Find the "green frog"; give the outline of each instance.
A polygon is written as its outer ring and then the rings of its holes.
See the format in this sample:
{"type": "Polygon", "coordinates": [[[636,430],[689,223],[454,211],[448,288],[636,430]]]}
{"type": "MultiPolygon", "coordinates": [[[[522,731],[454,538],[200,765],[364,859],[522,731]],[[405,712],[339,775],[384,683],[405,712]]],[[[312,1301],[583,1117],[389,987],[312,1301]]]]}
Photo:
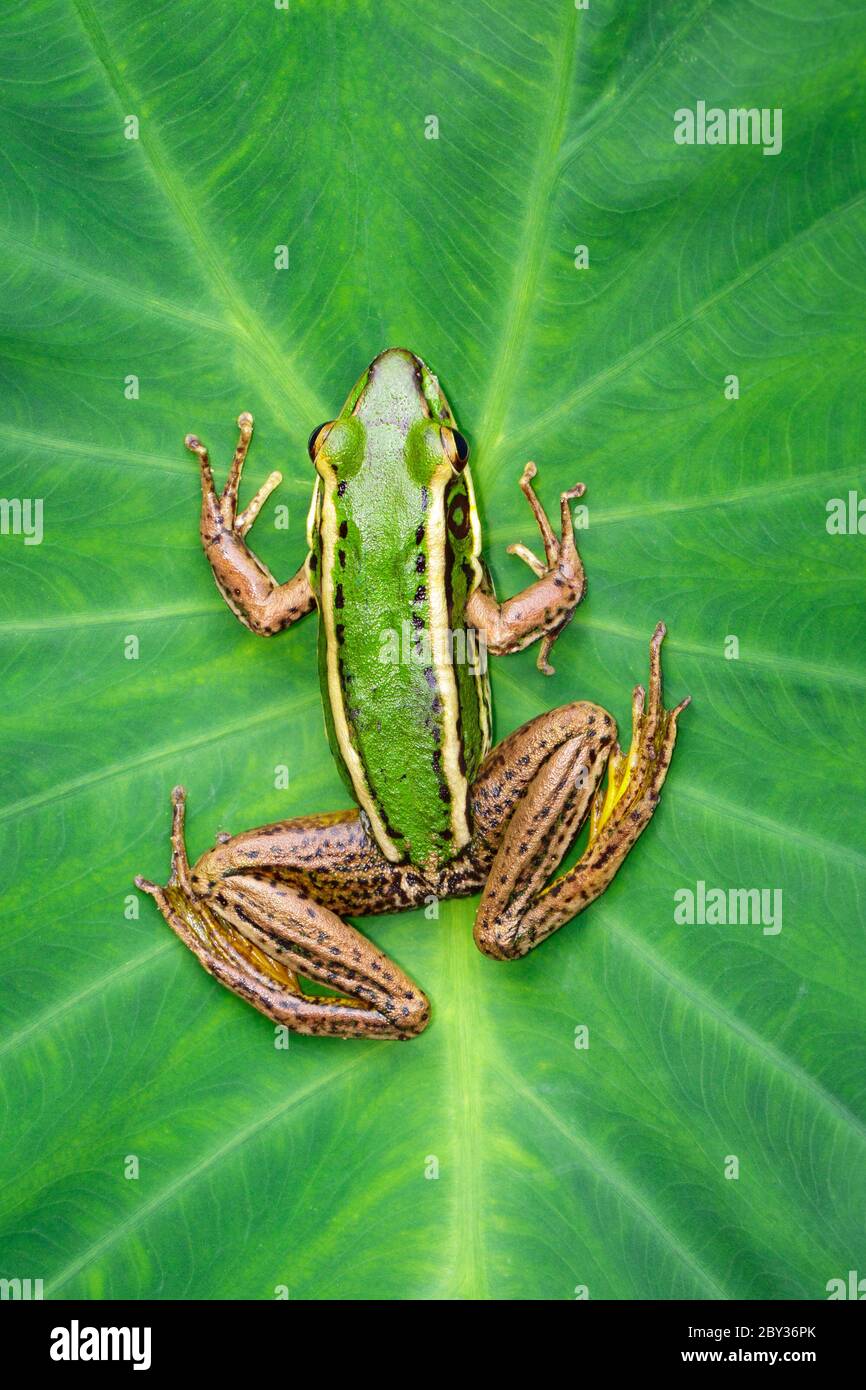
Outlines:
{"type": "Polygon", "coordinates": [[[253,632],[270,637],[318,610],[320,680],[328,740],[355,808],[280,821],[233,836],[223,835],[191,868],[184,848],[184,788],[172,792],[171,875],[165,887],[137,877],[137,886],[153,896],[165,920],[210,974],[265,1015],[299,1033],[404,1040],[420,1034],[430,1020],[429,1002],[420,987],[346,918],[406,910],[436,900],[482,892],[473,930],[479,950],[501,961],[522,957],[601,895],[653,814],[669,766],[684,700],[671,711],[663,707],[660,649],[665,627],[659,623],[650,642],[648,687],[633,691],[631,749],[623,754],[613,718],[599,705],[578,700],[532,719],[492,748],[487,655],[514,652],[539,642],[538,668],[549,675],[551,649],[585,593],[585,575],[574,537],[571,501],[584,493],[581,484],[561,494],[558,535],[534,492],[535,464],[527,463],[519,483],[540,529],[544,559],[520,544],[508,548],[528,564],[535,578],[523,591],[500,604],[484,563],[467,445],[436,376],[414,352],[393,348],[381,353],[361,375],[337,417],[312,431],[308,449],[316,474],[307,527],[308,554],[294,578],[280,584],[246,544],[247,533],[281,476],[274,472],[248,505],[238,511],[238,491],[254,425],[250,413],[238,416],[239,439],[225,487],[217,492],[206,447],[192,434],[184,442],[199,460],[202,485],[201,540],[219,591],[235,615],[253,632]],[[553,876],[588,816],[588,845],[574,866],[553,876]]]}

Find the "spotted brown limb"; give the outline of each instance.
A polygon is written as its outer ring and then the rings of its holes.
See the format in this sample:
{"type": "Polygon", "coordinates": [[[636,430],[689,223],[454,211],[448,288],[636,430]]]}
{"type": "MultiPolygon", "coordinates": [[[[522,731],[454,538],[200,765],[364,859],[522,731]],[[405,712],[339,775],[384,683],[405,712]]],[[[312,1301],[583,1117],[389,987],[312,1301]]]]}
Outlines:
{"type": "Polygon", "coordinates": [[[536,582],[500,605],[488,587],[482,586],[474,591],[466,605],[466,618],[483,636],[489,650],[498,655],[519,651],[537,640],[541,642],[537,666],[546,676],[555,673],[548,659],[554,643],[571,618],[585,591],[584,569],[575,543],[570,502],[584,493],[584,484],[578,484],[560,495],[560,536],[555,534],[532,485],[538,469],[533,461],[525,466],[519,485],[529,503],[541,532],[545,558],[543,562],[525,545],[518,543],[509,546],[508,551],[522,559],[537,577],[536,582]]]}
{"type": "Polygon", "coordinates": [[[305,567],[301,567],[292,579],[281,585],[247,545],[245,538],[266,501],[282,480],[280,472],[273,471],[245,508],[238,513],[238,495],[244,464],[253,432],[253,416],[246,411],[238,417],[239,437],[226,483],[221,493],[217,492],[207,449],[194,434],[185,437],[185,445],[199,460],[202,488],[200,533],[203,546],[219,590],[231,610],[251,630],[261,635],[271,635],[283,629],[313,609],[315,600],[305,567]]]}
{"type": "Polygon", "coordinates": [[[267,1016],[299,1032],[401,1040],[421,1033],[429,1020],[429,1003],[417,985],[386,955],[343,918],[403,911],[439,898],[463,897],[484,888],[475,924],[475,940],[484,953],[503,960],[522,956],[602,894],[655,811],[673,751],[678,717],[688,700],[668,711],[663,706],[660,654],[664,628],[660,623],[650,643],[650,687],[634,689],[632,743],[627,756],[620,749],[612,716],[595,704],[577,701],[539,716],[509,735],[487,756],[471,789],[472,842],[435,874],[385,858],[357,809],[280,821],[232,836],[218,834],[216,845],[190,868],[183,843],[184,792],[175,788],[170,878],[164,887],[138,877],[137,886],[153,896],[167,923],[212,976],[267,1016]],[[589,816],[589,843],[575,867],[550,881],[589,816]],[[304,989],[305,978],[333,992],[317,996],[304,989]]]}
{"type": "MultiPolygon", "coordinates": [[[[281,848],[270,835],[271,865],[262,867],[249,835],[223,842],[190,869],[184,844],[184,790],[177,787],[172,794],[171,874],[164,887],[137,876],[135,885],[153,897],[166,922],[210,975],[269,1018],[299,1033],[402,1040],[419,1034],[429,1021],[429,1004],[415,983],[365,936],[310,894],[304,874],[305,858],[314,862],[316,848],[339,840],[344,823],[347,853],[367,853],[357,815],[320,817],[285,825],[289,838],[281,848]],[[327,988],[329,994],[313,994],[303,988],[304,978],[327,988]],[[290,844],[294,846],[294,876],[292,867],[290,844]]],[[[384,910],[397,906],[385,899],[384,910]]]]}
{"type": "MultiPolygon", "coordinates": [[[[627,756],[621,752],[612,718],[597,707],[579,704],[543,715],[512,735],[508,756],[497,775],[505,787],[509,770],[521,770],[525,790],[517,796],[494,858],[476,918],[475,939],[482,952],[502,960],[522,956],[578,914],[605,890],[655,811],[674,749],[679,715],[689,702],[689,696],[670,711],[663,706],[660,649],[666,628],[660,622],[651,639],[649,692],[640,685],[634,690],[632,740],[627,756]],[[589,840],[583,855],[571,869],[549,882],[589,815],[589,840]]],[[[501,816],[501,797],[479,807],[480,816],[501,816]]]]}

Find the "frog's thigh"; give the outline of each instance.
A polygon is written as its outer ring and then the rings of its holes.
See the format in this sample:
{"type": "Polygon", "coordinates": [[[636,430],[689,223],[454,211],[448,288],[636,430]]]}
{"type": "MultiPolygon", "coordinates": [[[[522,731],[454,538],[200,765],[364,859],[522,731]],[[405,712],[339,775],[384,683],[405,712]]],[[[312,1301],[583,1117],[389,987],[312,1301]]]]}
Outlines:
{"type": "Polygon", "coordinates": [[[487,850],[497,845],[476,919],[475,940],[483,952],[503,960],[522,956],[582,910],[603,892],[654,813],[669,766],[676,738],[678,716],[688,700],[668,711],[662,703],[660,648],[665,629],[659,624],[650,644],[650,679],[648,697],[641,685],[634,690],[631,747],[625,758],[616,742],[612,717],[593,705],[571,705],[533,721],[510,737],[485,765],[478,790],[476,822],[487,850]],[[591,809],[590,836],[584,853],[572,868],[548,883],[591,809]],[[609,773],[605,789],[599,785],[606,766],[609,773]]]}
{"type": "Polygon", "coordinates": [[[491,865],[476,919],[475,940],[482,952],[500,958],[525,954],[537,941],[520,930],[525,909],[540,892],[569,849],[585,821],[616,740],[616,723],[605,710],[585,701],[558,708],[527,723],[492,751],[473,790],[473,817],[481,854],[491,865]]]}
{"type": "Polygon", "coordinates": [[[341,817],[323,817],[311,844],[314,818],[306,818],[299,834],[292,822],[224,841],[189,870],[183,848],[183,794],[175,792],[172,875],[165,889],[140,882],[155,898],[167,922],[209,973],[264,1014],[300,1033],[404,1040],[421,1032],[429,1020],[429,1005],[423,993],[402,970],[362,934],[310,894],[303,881],[292,881],[288,861],[289,849],[323,849],[323,839],[340,842],[341,817]],[[302,990],[299,975],[335,991],[334,996],[313,995],[302,990]],[[256,835],[270,842],[270,859],[253,848],[256,835]]]}
{"type": "Polygon", "coordinates": [[[468,857],[487,876],[517,807],[529,799],[533,807],[547,806],[545,795],[550,784],[563,783],[555,801],[549,804],[550,819],[554,822],[562,811],[556,809],[561,803],[568,815],[582,824],[593,790],[602,775],[609,752],[616,740],[616,726],[612,717],[601,707],[589,702],[575,702],[536,717],[506,737],[486,757],[470,793],[473,841],[459,862],[468,857]]]}
{"type": "Polygon", "coordinates": [[[367,832],[357,810],[300,817],[254,829],[232,837],[224,836],[192,869],[192,880],[196,890],[205,893],[220,880],[247,870],[281,878],[339,915],[366,916],[410,909],[424,902],[432,886],[411,864],[393,864],[384,857],[372,836],[367,832]]]}

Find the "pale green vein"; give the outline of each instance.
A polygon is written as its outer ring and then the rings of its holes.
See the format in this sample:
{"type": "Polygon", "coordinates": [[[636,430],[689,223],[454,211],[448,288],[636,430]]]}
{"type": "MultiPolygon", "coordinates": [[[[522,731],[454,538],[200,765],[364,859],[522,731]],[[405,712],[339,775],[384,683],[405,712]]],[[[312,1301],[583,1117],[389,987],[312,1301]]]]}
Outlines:
{"type": "Polygon", "coordinates": [[[444,1024],[448,1029],[449,1093],[455,1116],[455,1171],[452,1177],[454,1192],[451,1206],[453,1262],[456,1281],[455,1295],[462,1299],[485,1299],[489,1298],[483,1237],[481,1198],[483,1191],[482,1163],[483,1097],[479,1074],[479,1049],[481,1045],[476,1007],[469,1007],[477,982],[468,966],[469,951],[473,950],[470,925],[461,904],[449,907],[447,924],[438,924],[445,941],[448,987],[444,1024]]]}
{"type": "Polygon", "coordinates": [[[240,1129],[175,1178],[139,1208],[89,1246],[65,1266],[56,1277],[45,1284],[45,1292],[49,1297],[169,1202],[190,1185],[257,1134],[297,1106],[306,1102],[326,1086],[335,1085],[360,1066],[370,1061],[377,1054],[371,1050],[353,1060],[336,1072],[329,1072],[275,1105],[253,1121],[240,1129]]]}
{"type": "Polygon", "coordinates": [[[768,834],[805,849],[810,856],[823,855],[841,860],[860,870],[866,869],[866,853],[820,836],[811,830],[801,830],[786,822],[780,822],[751,808],[725,801],[701,788],[687,784],[677,778],[677,794],[711,812],[739,822],[761,834],[768,834]]]}
{"type": "MultiPolygon", "coordinates": [[[[780,478],[765,484],[736,489],[724,494],[712,493],[682,499],[668,498],[661,501],[648,500],[619,508],[606,508],[591,504],[591,530],[604,526],[698,511],[729,508],[777,498],[782,501],[797,493],[847,482],[857,483],[862,473],[862,465],[857,461],[841,467],[793,477],[780,478]]],[[[501,527],[493,527],[485,532],[489,541],[512,541],[511,531],[501,527]]],[[[581,456],[581,467],[586,468],[590,462],[603,461],[609,456],[607,449],[595,449],[590,454],[581,456]]]]}
{"type": "MultiPolygon", "coordinates": [[[[587,378],[575,389],[522,428],[509,434],[507,438],[508,447],[517,447],[561,419],[656,349],[693,325],[727,296],[746,285],[758,275],[811,241],[817,235],[844,218],[854,209],[864,204],[866,193],[860,193],[842,205],[827,212],[780,245],[774,248],[690,309],[688,313],[648,337],[596,374],[587,378]]],[[[495,455],[503,441],[502,435],[491,443],[495,455]]]]}
{"type": "Polygon", "coordinates": [[[623,1199],[655,1233],[658,1238],[711,1294],[715,1299],[727,1299],[732,1297],[670,1228],[656,1211],[647,1197],[613,1161],[589,1143],[587,1139],[565,1124],[541,1096],[529,1088],[517,1072],[500,1064],[495,1067],[505,1084],[529,1102],[545,1119],[579,1154],[593,1175],[599,1176],[620,1195],[623,1199]]]}
{"type": "Polygon", "coordinates": [[[56,249],[48,251],[13,237],[0,231],[0,245],[11,252],[19,262],[26,262],[49,271],[64,283],[75,282],[103,297],[113,299],[133,307],[141,308],[160,316],[171,318],[194,327],[222,333],[226,332],[226,323],[202,312],[174,302],[134,286],[131,282],[122,282],[62,256],[56,249]]]}
{"type": "Polygon", "coordinates": [[[719,1002],[704,989],[667,962],[644,940],[638,937],[611,914],[603,902],[597,913],[606,929],[645,967],[661,979],[700,1014],[710,1017],[716,1024],[735,1034],[767,1065],[785,1077],[795,1091],[805,1094],[817,1108],[854,1135],[861,1144],[866,1145],[866,1124],[812,1075],[719,1002]]]}
{"type": "Polygon", "coordinates": [[[146,965],[174,950],[177,943],[172,939],[167,939],[160,944],[125,962],[109,972],[100,976],[61,1001],[54,1003],[31,1020],[27,1025],[13,1033],[0,1044],[0,1058],[16,1050],[35,1034],[41,1035],[43,1030],[93,997],[103,998],[105,991],[146,965]]]}
{"type": "MultiPolygon", "coordinates": [[[[556,175],[556,162],[568,109],[570,80],[576,43],[577,17],[575,9],[566,10],[566,33],[554,44],[554,68],[549,109],[541,125],[540,141],[527,193],[523,228],[500,332],[500,348],[491,371],[487,400],[480,413],[479,437],[488,440],[492,421],[497,420],[516,371],[526,319],[535,295],[545,239],[547,209],[556,175]]],[[[454,1212],[457,1268],[460,1294],[465,1297],[486,1297],[486,1275],[479,1207],[481,1100],[470,1012],[465,1005],[470,993],[466,979],[466,946],[452,935],[449,945],[449,969],[452,999],[457,1002],[452,1022],[452,1092],[457,1109],[456,1128],[457,1173],[454,1212]]]]}
{"type": "Polygon", "coordinates": [[[0,623],[0,640],[5,636],[38,635],[59,631],[123,624],[134,630],[135,626],[154,622],[183,620],[189,618],[209,617],[224,611],[216,599],[212,605],[168,605],[152,609],[135,611],[101,611],[75,612],[54,614],[43,617],[0,623]]]}
{"type": "Polygon", "coordinates": [[[862,465],[857,462],[853,467],[850,461],[846,466],[778,480],[754,487],[738,488],[724,495],[713,495],[686,498],[680,501],[669,499],[661,503],[636,504],[629,507],[592,510],[592,527],[666,515],[730,507],[778,497],[783,500],[796,493],[855,480],[862,471],[862,465]]]}
{"type": "MultiPolygon", "coordinates": [[[[806,681],[820,687],[829,683],[866,690],[866,673],[843,667],[755,650],[745,641],[741,647],[737,663],[725,662],[726,667],[739,670],[764,669],[771,673],[806,681]]],[[[700,643],[677,637],[673,632],[665,640],[665,650],[720,663],[724,660],[721,641],[716,644],[700,643]]],[[[647,631],[635,629],[624,624],[598,621],[581,614],[578,620],[580,628],[622,638],[646,646],[648,639],[647,631]]]]}
{"type": "Polygon", "coordinates": [[[189,463],[175,462],[164,456],[126,448],[118,445],[112,446],[92,441],[74,440],[27,430],[4,422],[3,431],[5,441],[17,443],[35,450],[74,456],[81,459],[145,465],[172,473],[190,476],[189,463]]]}
{"type": "Polygon", "coordinates": [[[500,436],[505,405],[511,393],[524,342],[527,317],[535,299],[545,244],[549,206],[557,175],[558,158],[568,114],[572,73],[576,48],[578,17],[574,7],[565,5],[565,32],[554,39],[555,68],[550,87],[552,100],[540,125],[540,141],[528,188],[509,294],[499,332],[499,347],[490,366],[489,385],[486,400],[480,411],[478,438],[482,440],[489,460],[500,436]]]}
{"type": "MultiPolygon", "coordinates": [[[[94,462],[117,463],[123,465],[142,465],[184,477],[190,481],[196,477],[196,463],[182,449],[179,435],[174,445],[178,455],[177,459],[116,445],[112,446],[94,441],[63,438],[4,424],[4,439],[41,452],[56,453],[73,457],[87,464],[94,462]]],[[[305,495],[309,494],[310,482],[308,477],[284,477],[281,487],[297,490],[305,495]]]]}
{"type": "Polygon", "coordinates": [[[648,63],[630,85],[619,91],[614,87],[588,112],[584,121],[569,141],[565,143],[561,151],[560,168],[564,171],[580,151],[604,129],[609,126],[631,98],[643,88],[665,57],[706,12],[711,6],[714,0],[702,0],[658,48],[648,63]]]}
{"type": "MultiPolygon", "coordinates": [[[[304,382],[293,358],[278,347],[265,324],[246,301],[217,252],[214,233],[203,224],[196,202],[185,181],[176,173],[167,150],[153,121],[142,121],[138,143],[150,163],[157,184],[186,232],[199,264],[207,275],[211,286],[228,311],[230,319],[243,336],[252,357],[257,358],[268,373],[268,383],[279,383],[280,392],[293,399],[303,420],[330,418],[318,394],[304,382]]],[[[141,109],[141,100],[115,59],[91,0],[72,0],[83,30],[105,74],[120,109],[124,113],[141,109]]],[[[276,395],[271,398],[285,421],[284,405],[276,395]]]]}
{"type": "MultiPolygon", "coordinates": [[[[181,754],[275,722],[285,714],[286,705],[285,701],[268,707],[248,720],[230,723],[98,769],[0,807],[0,821],[28,814],[46,804],[53,804],[121,776],[181,754]]],[[[300,710],[317,701],[318,692],[294,701],[293,710],[300,710]]]]}

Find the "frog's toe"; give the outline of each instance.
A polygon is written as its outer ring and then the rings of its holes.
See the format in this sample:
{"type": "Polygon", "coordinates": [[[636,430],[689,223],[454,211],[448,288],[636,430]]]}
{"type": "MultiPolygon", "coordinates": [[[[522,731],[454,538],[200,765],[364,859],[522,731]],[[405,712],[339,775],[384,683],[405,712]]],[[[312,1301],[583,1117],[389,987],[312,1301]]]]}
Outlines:
{"type": "Polygon", "coordinates": [[[660,650],[667,628],[659,622],[650,640],[650,675],[648,692],[641,683],[634,688],[632,707],[632,738],[628,754],[624,758],[617,747],[610,763],[606,788],[599,787],[591,818],[590,845],[597,840],[602,830],[627,822],[632,826],[642,828],[652,816],[668,771],[676,739],[678,716],[691,701],[688,696],[671,710],[664,707],[660,650]]]}
{"type": "Polygon", "coordinates": [[[152,896],[157,896],[161,891],[160,886],[147,879],[140,875],[136,875],[134,879],[135,886],[144,892],[152,896]]]}
{"type": "Polygon", "coordinates": [[[163,897],[168,889],[179,888],[189,896],[193,895],[190,868],[187,857],[184,839],[184,828],[186,797],[185,789],[181,786],[176,786],[171,793],[172,810],[171,847],[171,864],[169,882],[163,887],[140,875],[135,877],[134,882],[140,890],[159,900],[163,897]]]}

